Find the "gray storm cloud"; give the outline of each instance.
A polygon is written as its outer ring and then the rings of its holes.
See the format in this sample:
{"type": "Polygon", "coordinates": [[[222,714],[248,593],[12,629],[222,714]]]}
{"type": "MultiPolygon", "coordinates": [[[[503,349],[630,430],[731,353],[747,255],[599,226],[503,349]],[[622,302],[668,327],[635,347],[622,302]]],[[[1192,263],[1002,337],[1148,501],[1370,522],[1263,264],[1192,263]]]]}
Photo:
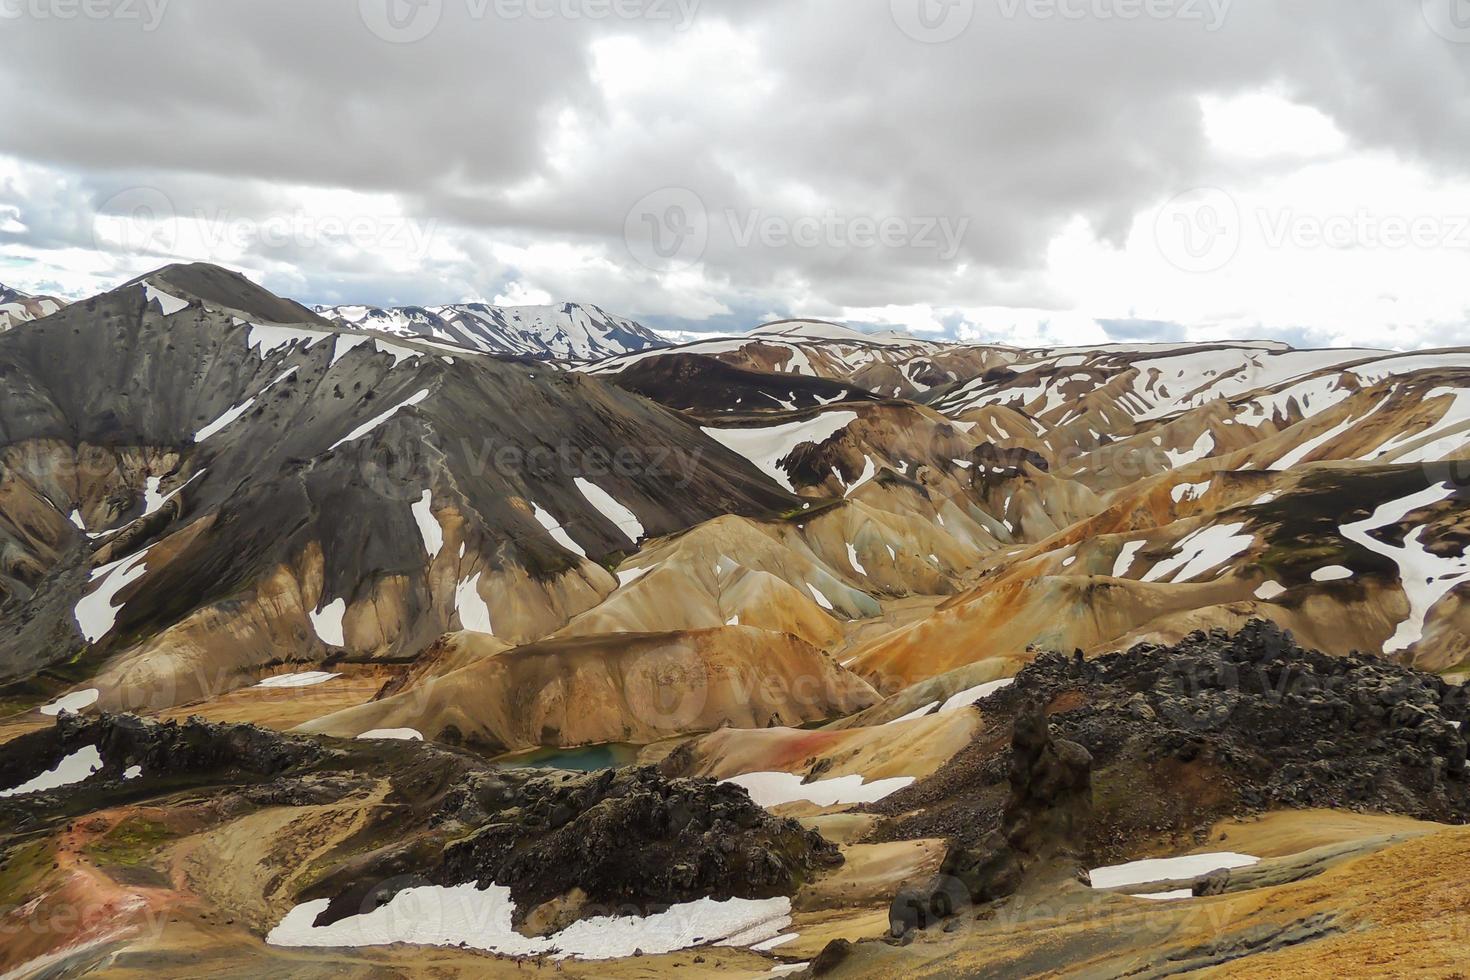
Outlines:
{"type": "MultiPolygon", "coordinates": [[[[601,259],[537,269],[540,289],[656,314],[677,288],[678,259],[700,268],[702,302],[666,302],[668,314],[690,320],[768,309],[808,312],[903,304],[1048,306],[1062,300],[1041,271],[1048,245],[1068,224],[1082,220],[1104,243],[1122,244],[1139,211],[1190,187],[1268,177],[1273,161],[1223,161],[1209,150],[1199,99],[1272,89],[1330,116],[1355,149],[1390,152],[1458,180],[1470,159],[1470,49],[1436,13],[1435,1],[1347,5],[1326,0],[837,0],[714,2],[690,0],[257,0],[249,4],[0,0],[0,149],[30,180],[0,179],[0,206],[17,210],[23,228],[1,239],[9,252],[93,246],[93,214],[130,187],[157,188],[182,215],[210,212],[259,223],[301,203],[283,187],[384,196],[444,248],[409,269],[344,241],[243,242],[243,259],[308,301],[434,302],[491,294],[524,272],[516,255],[555,242],[601,259]],[[691,193],[695,208],[651,212],[648,234],[664,233],[670,268],[645,261],[625,241],[639,203],[670,189],[691,193]],[[917,244],[924,221],[943,233],[917,244]]],[[[118,270],[142,264],[147,251],[108,244],[118,270]]]]}

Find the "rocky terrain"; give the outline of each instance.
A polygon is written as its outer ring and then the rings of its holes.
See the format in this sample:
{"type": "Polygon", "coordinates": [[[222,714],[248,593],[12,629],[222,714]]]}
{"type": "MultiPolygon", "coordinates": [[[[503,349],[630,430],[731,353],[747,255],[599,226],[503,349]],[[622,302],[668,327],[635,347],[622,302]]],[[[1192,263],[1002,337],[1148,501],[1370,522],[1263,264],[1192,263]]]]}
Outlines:
{"type": "Polygon", "coordinates": [[[42,310],[0,335],[0,972],[6,975],[575,976],[1161,976],[1194,970],[1269,976],[1336,974],[1384,949],[1402,974],[1451,975],[1466,947],[1467,741],[1470,352],[1298,351],[1268,342],[1046,349],[942,343],[800,320],[665,349],[649,331],[592,307],[311,310],[217,266],[171,266],[70,306],[42,310]]]}

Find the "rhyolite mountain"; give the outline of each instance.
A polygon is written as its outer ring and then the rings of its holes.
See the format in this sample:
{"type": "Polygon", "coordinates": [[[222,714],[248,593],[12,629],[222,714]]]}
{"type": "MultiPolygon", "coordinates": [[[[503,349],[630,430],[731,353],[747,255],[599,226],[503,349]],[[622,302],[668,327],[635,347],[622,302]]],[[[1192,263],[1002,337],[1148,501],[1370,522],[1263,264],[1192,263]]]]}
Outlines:
{"type": "Polygon", "coordinates": [[[0,282],[0,331],[5,331],[19,324],[50,315],[66,305],[64,301],[50,296],[34,295],[12,288],[0,282]]]}
{"type": "Polygon", "coordinates": [[[1470,902],[1459,870],[1470,857],[1470,698],[1470,351],[1299,350],[1269,340],[1034,349],[867,334],[820,321],[781,321],[742,335],[653,348],[627,322],[595,313],[574,338],[564,320],[436,311],[324,316],[211,265],[166,268],[0,333],[0,883],[24,915],[101,908],[77,929],[35,930],[0,909],[0,973],[510,975],[552,956],[566,976],[737,976],[1168,975],[1196,968],[1344,976],[1371,955],[1407,974],[1447,975],[1470,956],[1470,902]]]}
{"type": "Polygon", "coordinates": [[[542,360],[550,359],[593,361],[627,353],[668,346],[666,341],[641,324],[591,305],[572,303],[537,306],[491,306],[480,302],[445,306],[383,308],[364,306],[317,307],[317,312],[341,326],[409,338],[437,339],[482,352],[520,355],[542,360]]]}
{"type": "Polygon", "coordinates": [[[6,335],[0,343],[0,437],[5,441],[3,617],[0,621],[0,672],[9,680],[84,655],[144,702],[171,703],[190,694],[198,679],[335,649],[378,658],[412,657],[450,628],[485,610],[501,636],[533,639],[540,627],[586,609],[617,585],[603,563],[633,550],[640,537],[670,533],[723,514],[770,516],[799,507],[799,500],[676,414],[594,379],[521,360],[342,330],[233,274],[207,266],[170,267],[6,335]]]}

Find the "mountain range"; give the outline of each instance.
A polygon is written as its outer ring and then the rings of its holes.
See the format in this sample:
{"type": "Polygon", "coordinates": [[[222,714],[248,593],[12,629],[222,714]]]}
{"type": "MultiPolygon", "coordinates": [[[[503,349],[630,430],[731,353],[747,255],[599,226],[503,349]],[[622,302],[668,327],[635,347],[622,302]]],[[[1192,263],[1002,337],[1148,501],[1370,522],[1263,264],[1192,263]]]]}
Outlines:
{"type": "Polygon", "coordinates": [[[312,310],[218,266],[179,264],[46,313],[0,335],[0,882],[23,918],[78,906],[99,910],[79,926],[0,942],[0,973],[155,972],[186,962],[199,974],[508,975],[523,967],[581,976],[1167,975],[1216,968],[1316,976],[1373,947],[1422,972],[1463,961],[1470,784],[1463,724],[1470,720],[1470,351],[1299,350],[1270,340],[1049,348],[943,343],[801,319],[677,345],[596,307],[312,310]],[[1429,920],[1379,887],[1408,876],[1441,914],[1429,920]]]}
{"type": "Polygon", "coordinates": [[[539,359],[596,360],[619,354],[666,346],[666,342],[651,330],[631,320],[608,313],[597,306],[569,303],[553,306],[493,306],[477,303],[427,308],[417,307],[381,308],[361,306],[317,307],[317,313],[342,326],[410,338],[417,337],[441,340],[484,352],[522,355],[539,359]]]}
{"type": "Polygon", "coordinates": [[[64,301],[48,296],[34,296],[6,286],[0,282],[0,331],[7,330],[18,324],[49,315],[55,312],[65,305],[64,301]]]}

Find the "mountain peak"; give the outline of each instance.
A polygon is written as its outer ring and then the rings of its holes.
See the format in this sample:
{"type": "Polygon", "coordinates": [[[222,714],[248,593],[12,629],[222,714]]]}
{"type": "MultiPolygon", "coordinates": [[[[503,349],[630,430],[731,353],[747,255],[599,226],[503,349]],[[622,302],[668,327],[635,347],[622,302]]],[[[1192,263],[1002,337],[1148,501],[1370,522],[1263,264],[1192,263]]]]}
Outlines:
{"type": "Polygon", "coordinates": [[[875,344],[920,344],[925,342],[906,334],[895,331],[887,331],[869,334],[846,325],[830,321],[800,318],[775,321],[758,327],[749,332],[753,336],[775,336],[808,340],[833,341],[875,344]]]}
{"type": "Polygon", "coordinates": [[[147,284],[181,299],[194,300],[255,322],[285,324],[308,324],[321,328],[330,328],[332,324],[301,304],[278,296],[238,272],[208,263],[179,263],[165,266],[125,283],[121,288],[147,284]]]}

